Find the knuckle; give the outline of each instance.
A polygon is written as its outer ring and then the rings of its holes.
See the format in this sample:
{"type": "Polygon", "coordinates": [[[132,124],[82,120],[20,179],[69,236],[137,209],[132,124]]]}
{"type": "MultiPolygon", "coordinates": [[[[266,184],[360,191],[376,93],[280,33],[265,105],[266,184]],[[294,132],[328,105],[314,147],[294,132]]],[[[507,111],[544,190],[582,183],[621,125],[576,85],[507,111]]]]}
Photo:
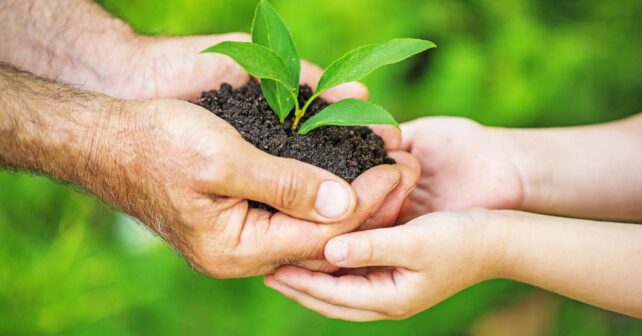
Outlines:
{"type": "MultiPolygon", "coordinates": [[[[214,188],[219,189],[228,184],[235,178],[235,174],[229,166],[224,164],[220,161],[208,163],[201,175],[197,180],[199,182],[207,182],[213,186],[214,188]]],[[[224,153],[220,153],[216,156],[223,157],[229,157],[224,153]]]]}
{"type": "Polygon", "coordinates": [[[366,238],[368,239],[363,240],[363,244],[362,249],[361,248],[362,253],[361,257],[364,264],[370,265],[374,263],[376,259],[375,252],[374,243],[371,237],[366,238]]]}
{"type": "Polygon", "coordinates": [[[276,199],[280,206],[286,208],[291,208],[296,205],[296,204],[299,199],[299,191],[297,187],[299,182],[299,178],[295,172],[290,170],[285,170],[278,173],[277,180],[276,199]]]}

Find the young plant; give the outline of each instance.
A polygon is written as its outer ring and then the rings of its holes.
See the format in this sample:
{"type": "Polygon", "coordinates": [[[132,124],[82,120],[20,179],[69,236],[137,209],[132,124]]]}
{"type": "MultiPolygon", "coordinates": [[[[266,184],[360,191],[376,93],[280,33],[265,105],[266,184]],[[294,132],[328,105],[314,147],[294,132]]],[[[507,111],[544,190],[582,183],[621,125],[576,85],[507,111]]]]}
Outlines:
{"type": "MultiPolygon", "coordinates": [[[[300,69],[300,59],[289,30],[274,8],[265,0],[258,2],[252,28],[252,42],[242,42],[226,41],[207,48],[203,52],[220,53],[231,57],[249,73],[255,77],[260,78],[262,91],[269,105],[277,115],[282,124],[294,109],[294,121],[291,128],[296,131],[301,119],[312,102],[325,91],[342,83],[360,80],[379,67],[399,62],[409,57],[437,46],[429,41],[409,38],[395,39],[379,45],[368,45],[352,50],[326,68],[313,95],[301,106],[298,100],[300,69]]],[[[398,125],[394,118],[384,109],[376,104],[354,99],[345,99],[330,105],[309,119],[299,128],[298,133],[304,135],[316,128],[329,125],[342,126],[353,126],[383,124],[398,125]]]]}

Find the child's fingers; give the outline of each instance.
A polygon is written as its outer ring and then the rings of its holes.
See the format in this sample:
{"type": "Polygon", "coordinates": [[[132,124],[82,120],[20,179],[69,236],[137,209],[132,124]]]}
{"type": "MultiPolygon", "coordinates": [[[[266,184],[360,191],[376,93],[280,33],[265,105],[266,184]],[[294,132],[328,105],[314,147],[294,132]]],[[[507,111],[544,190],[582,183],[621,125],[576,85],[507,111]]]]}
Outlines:
{"type": "Polygon", "coordinates": [[[326,244],[324,253],[327,260],[334,265],[340,267],[354,268],[368,266],[397,266],[414,270],[417,269],[416,263],[420,253],[417,250],[417,235],[412,233],[409,227],[403,225],[394,227],[355,232],[349,233],[333,238],[326,244]]]}
{"type": "Polygon", "coordinates": [[[351,275],[336,277],[323,273],[313,272],[299,268],[286,266],[277,270],[274,275],[275,280],[281,282],[291,288],[311,297],[333,305],[377,312],[386,315],[395,316],[395,312],[391,311],[405,296],[401,293],[400,286],[408,287],[408,270],[391,270],[372,273],[365,276],[351,275]]]}
{"type": "Polygon", "coordinates": [[[376,312],[345,307],[334,305],[317,299],[294,289],[274,279],[274,276],[266,276],[264,281],[265,285],[276,290],[285,296],[297,302],[307,308],[315,311],[329,318],[356,321],[369,321],[386,319],[386,316],[376,312]]]}

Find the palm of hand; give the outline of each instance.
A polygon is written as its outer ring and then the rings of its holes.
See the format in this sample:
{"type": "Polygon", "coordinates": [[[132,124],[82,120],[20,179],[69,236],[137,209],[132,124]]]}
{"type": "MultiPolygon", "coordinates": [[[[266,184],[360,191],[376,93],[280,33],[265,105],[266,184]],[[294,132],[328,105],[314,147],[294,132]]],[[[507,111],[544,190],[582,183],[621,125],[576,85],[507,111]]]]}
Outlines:
{"type": "Polygon", "coordinates": [[[480,207],[494,209],[519,207],[523,193],[520,175],[511,160],[510,155],[503,142],[500,134],[496,134],[476,123],[467,119],[443,117],[436,117],[417,120],[402,126],[404,139],[402,149],[407,150],[419,159],[421,166],[421,174],[416,188],[411,194],[402,216],[402,223],[432,211],[456,210],[474,207],[480,207]]]}

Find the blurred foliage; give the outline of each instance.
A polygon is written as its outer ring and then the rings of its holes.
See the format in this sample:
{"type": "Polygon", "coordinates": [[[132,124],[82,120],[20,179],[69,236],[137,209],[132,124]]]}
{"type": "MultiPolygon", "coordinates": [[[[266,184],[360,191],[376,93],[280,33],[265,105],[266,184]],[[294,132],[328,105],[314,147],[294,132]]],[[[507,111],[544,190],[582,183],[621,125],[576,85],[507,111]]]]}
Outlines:
{"type": "MultiPolygon", "coordinates": [[[[403,121],[427,115],[450,115],[470,117],[485,124],[528,127],[574,125],[612,120],[638,112],[642,105],[642,4],[638,0],[561,2],[549,0],[457,0],[453,1],[385,0],[275,0],[271,1],[290,26],[302,57],[324,66],[354,47],[398,37],[415,37],[433,40],[440,47],[404,63],[383,69],[364,80],[371,90],[372,100],[384,105],[403,121]]],[[[234,335],[423,334],[438,335],[467,334],[475,320],[538,289],[508,281],[491,281],[466,290],[434,308],[408,320],[360,324],[329,320],[306,310],[264,287],[260,278],[217,281],[193,272],[178,256],[128,218],[117,214],[91,197],[42,177],[0,172],[0,235],[4,240],[0,252],[0,335],[63,334],[67,335],[214,334],[234,335]]],[[[214,0],[102,0],[104,6],[145,34],[178,35],[249,31],[255,0],[218,1],[214,0]]],[[[549,331],[554,335],[642,335],[642,322],[561,298],[549,331]]]]}

